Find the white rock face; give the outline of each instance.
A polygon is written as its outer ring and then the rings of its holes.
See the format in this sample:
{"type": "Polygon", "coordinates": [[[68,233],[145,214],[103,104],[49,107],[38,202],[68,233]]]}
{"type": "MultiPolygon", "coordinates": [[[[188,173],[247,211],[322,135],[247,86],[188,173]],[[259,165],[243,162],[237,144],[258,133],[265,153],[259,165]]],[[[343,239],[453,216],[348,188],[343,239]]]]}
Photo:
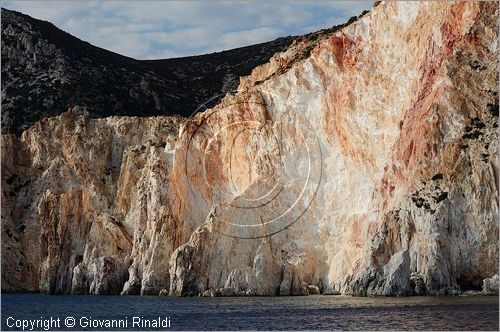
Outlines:
{"type": "Polygon", "coordinates": [[[404,250],[397,253],[392,256],[389,262],[384,268],[384,275],[386,278],[383,290],[382,295],[406,295],[409,293],[410,281],[410,258],[409,254],[407,250],[404,250]]]}
{"type": "Polygon", "coordinates": [[[350,25],[303,38],[240,81],[240,92],[227,95],[218,106],[186,120],[165,117],[88,119],[71,111],[59,117],[43,120],[23,133],[22,137],[2,136],[2,232],[2,288],[6,290],[38,290],[48,293],[102,294],[107,293],[191,295],[216,296],[243,295],[302,295],[319,292],[364,295],[448,294],[481,287],[483,279],[498,274],[498,50],[489,46],[497,42],[498,7],[493,3],[464,2],[383,3],[350,25]]]}
{"type": "Polygon", "coordinates": [[[497,273],[496,275],[492,276],[494,277],[484,279],[483,282],[483,286],[482,290],[483,294],[488,295],[498,295],[499,293],[499,277],[497,273]]]}

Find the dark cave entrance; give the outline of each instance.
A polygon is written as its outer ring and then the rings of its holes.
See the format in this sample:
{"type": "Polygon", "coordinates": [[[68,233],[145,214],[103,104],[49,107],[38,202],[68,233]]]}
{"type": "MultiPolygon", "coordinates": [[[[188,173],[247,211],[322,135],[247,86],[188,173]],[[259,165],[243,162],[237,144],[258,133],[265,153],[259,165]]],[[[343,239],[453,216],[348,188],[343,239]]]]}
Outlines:
{"type": "Polygon", "coordinates": [[[483,280],[484,279],[479,276],[469,276],[463,275],[459,277],[456,281],[462,291],[466,291],[470,290],[477,291],[481,291],[482,289],[483,280]]]}

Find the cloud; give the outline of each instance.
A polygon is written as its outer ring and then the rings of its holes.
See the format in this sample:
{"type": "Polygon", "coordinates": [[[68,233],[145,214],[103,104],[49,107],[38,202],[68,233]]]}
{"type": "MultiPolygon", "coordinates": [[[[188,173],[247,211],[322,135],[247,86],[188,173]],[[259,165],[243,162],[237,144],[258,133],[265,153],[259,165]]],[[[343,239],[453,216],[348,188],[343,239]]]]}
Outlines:
{"type": "Polygon", "coordinates": [[[17,10],[37,18],[49,21],[66,31],[97,46],[138,59],[148,59],[183,56],[208,53],[264,42],[281,36],[302,34],[343,22],[372,6],[371,1],[356,2],[348,1],[291,1],[287,2],[225,1],[62,1],[8,1],[3,4],[6,8],[17,10]]]}
{"type": "Polygon", "coordinates": [[[217,40],[217,48],[230,49],[238,47],[244,45],[250,45],[272,40],[284,35],[286,33],[283,29],[271,28],[263,27],[265,28],[259,28],[248,30],[238,31],[225,33],[220,36],[217,40]]]}
{"type": "Polygon", "coordinates": [[[206,47],[210,46],[213,42],[213,40],[217,38],[218,34],[217,32],[211,29],[196,27],[197,28],[192,28],[175,30],[170,32],[150,32],[143,34],[147,39],[155,41],[156,43],[168,45],[175,48],[175,45],[181,45],[187,48],[206,47]]]}

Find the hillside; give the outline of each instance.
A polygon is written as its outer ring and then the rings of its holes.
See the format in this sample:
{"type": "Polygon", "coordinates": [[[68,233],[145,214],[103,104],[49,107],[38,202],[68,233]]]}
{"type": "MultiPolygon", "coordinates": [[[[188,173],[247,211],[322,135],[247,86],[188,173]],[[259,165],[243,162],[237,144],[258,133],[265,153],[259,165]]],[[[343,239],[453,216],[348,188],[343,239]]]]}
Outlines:
{"type": "Polygon", "coordinates": [[[206,55],[161,60],[141,61],[130,58],[96,47],[61,30],[52,24],[2,7],[1,11],[2,25],[2,131],[19,134],[41,118],[59,115],[74,106],[81,106],[83,112],[94,118],[116,115],[141,116],[174,115],[190,116],[205,102],[210,101],[208,106],[214,106],[227,92],[235,90],[239,83],[239,77],[250,74],[253,68],[268,61],[273,54],[287,48],[295,38],[287,37],[264,43],[206,55]]]}

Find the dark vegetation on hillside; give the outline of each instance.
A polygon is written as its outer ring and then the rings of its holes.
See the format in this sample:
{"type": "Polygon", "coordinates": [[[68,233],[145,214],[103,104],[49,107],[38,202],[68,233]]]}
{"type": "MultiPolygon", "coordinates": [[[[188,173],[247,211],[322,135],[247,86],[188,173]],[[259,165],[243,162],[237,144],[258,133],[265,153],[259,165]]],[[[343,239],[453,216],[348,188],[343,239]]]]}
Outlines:
{"type": "Polygon", "coordinates": [[[2,26],[2,133],[12,132],[18,135],[41,118],[59,115],[73,106],[80,106],[82,111],[94,118],[116,115],[138,116],[173,115],[190,116],[202,104],[209,100],[208,106],[213,106],[228,92],[237,88],[240,76],[249,75],[253,68],[268,61],[273,54],[287,48],[295,37],[287,37],[264,43],[206,55],[160,60],[136,60],[91,45],[57,28],[51,23],[35,19],[21,13],[1,8],[2,26]]]}

